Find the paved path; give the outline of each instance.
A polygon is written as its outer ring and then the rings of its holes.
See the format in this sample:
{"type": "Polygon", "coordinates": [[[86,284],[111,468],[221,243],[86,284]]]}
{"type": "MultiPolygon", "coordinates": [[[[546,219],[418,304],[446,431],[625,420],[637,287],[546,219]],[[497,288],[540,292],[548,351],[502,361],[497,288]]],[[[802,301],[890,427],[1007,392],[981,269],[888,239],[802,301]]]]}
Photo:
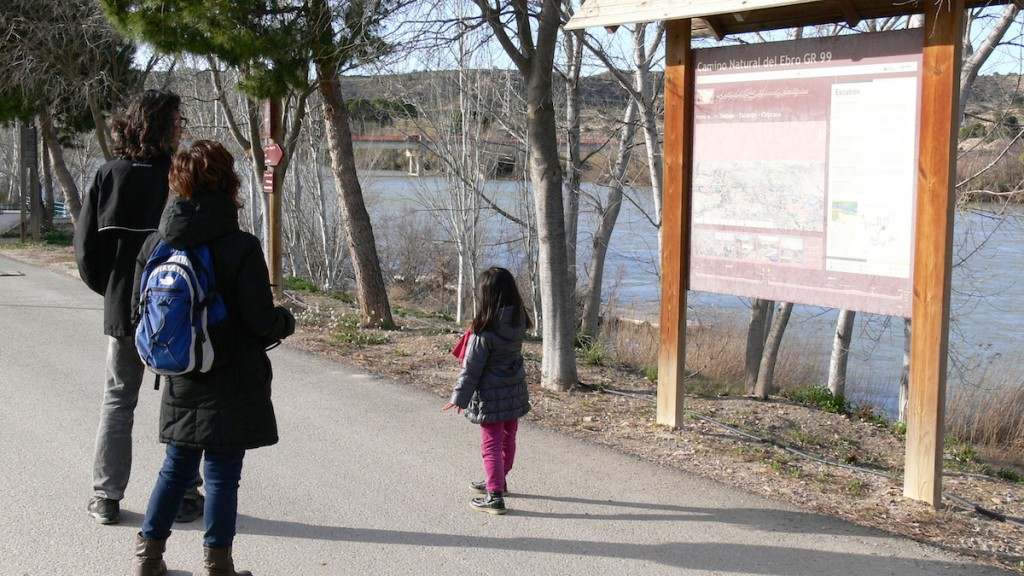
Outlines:
{"type": "MultiPolygon", "coordinates": [[[[469,510],[467,482],[481,476],[476,428],[460,417],[439,411],[444,399],[283,346],[273,351],[275,398],[281,433],[280,445],[249,452],[243,474],[235,555],[240,568],[252,569],[257,576],[414,574],[418,575],[708,575],[821,576],[825,575],[988,576],[1006,572],[979,566],[934,549],[657,466],[524,423],[520,433],[521,456],[510,479],[509,514],[498,518],[469,510]]],[[[163,452],[156,439],[158,393],[145,387],[137,410],[134,469],[119,526],[98,526],[83,511],[90,492],[91,455],[99,408],[105,341],[100,333],[102,301],[74,277],[45,271],[0,256],[0,272],[24,272],[24,276],[0,275],[0,495],[0,576],[129,575],[131,549],[163,452]]],[[[201,522],[177,526],[166,555],[172,575],[201,574],[201,522]]]]}

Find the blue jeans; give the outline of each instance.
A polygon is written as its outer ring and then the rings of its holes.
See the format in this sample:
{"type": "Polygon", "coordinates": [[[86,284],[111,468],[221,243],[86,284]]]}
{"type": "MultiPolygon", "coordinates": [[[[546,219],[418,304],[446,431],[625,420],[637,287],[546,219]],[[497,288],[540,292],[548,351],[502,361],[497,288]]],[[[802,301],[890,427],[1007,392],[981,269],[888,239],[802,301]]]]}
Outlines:
{"type": "MultiPolygon", "coordinates": [[[[245,450],[232,452],[205,451],[205,462],[204,471],[206,490],[204,513],[205,528],[204,546],[210,548],[230,548],[236,532],[237,504],[237,495],[245,450]]],[[[171,535],[171,527],[178,512],[186,491],[192,486],[199,470],[199,465],[204,456],[204,450],[180,447],[168,444],[166,448],[166,457],[150,498],[142,528],[141,536],[151,539],[165,539],[171,535]]]]}
{"type": "Polygon", "coordinates": [[[106,368],[106,380],[95,447],[93,471],[93,485],[94,495],[115,500],[123,499],[130,475],[132,459],[132,434],[134,415],[144,374],[144,366],[136,350],[133,336],[109,338],[106,368]]]}

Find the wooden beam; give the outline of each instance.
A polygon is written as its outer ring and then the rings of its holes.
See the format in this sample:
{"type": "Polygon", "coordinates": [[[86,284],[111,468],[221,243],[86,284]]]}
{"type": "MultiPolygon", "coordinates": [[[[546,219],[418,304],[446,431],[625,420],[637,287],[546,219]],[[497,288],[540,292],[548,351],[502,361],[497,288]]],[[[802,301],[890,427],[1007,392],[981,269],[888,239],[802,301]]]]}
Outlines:
{"type": "Polygon", "coordinates": [[[713,34],[715,39],[719,41],[723,40],[726,34],[724,27],[718,17],[714,16],[708,16],[703,19],[707,27],[713,34]]]}
{"type": "Polygon", "coordinates": [[[861,21],[861,17],[858,11],[851,1],[852,0],[838,0],[838,3],[843,14],[847,24],[852,28],[857,26],[861,21]]]}
{"type": "Polygon", "coordinates": [[[658,383],[657,422],[677,428],[682,422],[685,385],[685,330],[690,251],[690,215],[695,72],[691,44],[691,20],[685,19],[666,22],[665,114],[664,119],[664,179],[662,227],[660,337],[658,359],[658,383]]]}
{"type": "Polygon", "coordinates": [[[936,508],[941,504],[942,466],[946,390],[956,142],[959,122],[957,117],[963,29],[964,0],[926,4],[920,127],[920,147],[914,264],[908,417],[904,487],[904,496],[927,502],[936,508]]]}

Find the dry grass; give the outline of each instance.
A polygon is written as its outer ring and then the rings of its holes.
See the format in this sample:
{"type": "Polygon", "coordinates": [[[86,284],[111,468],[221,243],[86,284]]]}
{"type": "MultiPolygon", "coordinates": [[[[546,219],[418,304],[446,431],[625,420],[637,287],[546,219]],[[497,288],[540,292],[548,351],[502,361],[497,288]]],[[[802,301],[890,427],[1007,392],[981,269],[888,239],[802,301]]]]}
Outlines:
{"type": "Polygon", "coordinates": [[[1006,382],[993,388],[986,388],[965,385],[957,387],[947,401],[947,433],[980,449],[992,451],[1002,451],[1020,461],[1024,460],[1024,379],[1015,382],[1006,382]]]}
{"type": "MultiPolygon", "coordinates": [[[[966,442],[988,454],[999,454],[1001,460],[1011,465],[1024,465],[1024,373],[1019,378],[976,386],[956,386],[951,393],[946,406],[947,433],[960,442],[966,442]]],[[[687,369],[692,375],[687,384],[687,392],[701,396],[728,396],[743,395],[745,340],[745,326],[726,323],[690,326],[687,330],[687,369]]],[[[608,359],[651,375],[657,364],[658,326],[649,322],[624,319],[609,319],[603,323],[599,343],[607,352],[608,359]]],[[[821,384],[820,374],[828,373],[821,356],[806,354],[809,342],[801,342],[801,334],[792,333],[785,336],[776,370],[775,386],[777,391],[805,389],[821,384]]]]}
{"type": "MultiPolygon", "coordinates": [[[[687,371],[692,375],[688,384],[688,392],[706,396],[744,394],[743,384],[745,376],[744,360],[746,344],[746,327],[731,321],[700,325],[692,325],[687,328],[687,371]]],[[[658,327],[650,322],[613,318],[603,322],[600,336],[601,342],[613,360],[643,370],[657,365],[658,327]]],[[[826,368],[821,359],[804,353],[808,348],[801,334],[792,333],[785,336],[776,368],[775,389],[782,390],[811,387],[820,384],[820,376],[826,368]]]]}

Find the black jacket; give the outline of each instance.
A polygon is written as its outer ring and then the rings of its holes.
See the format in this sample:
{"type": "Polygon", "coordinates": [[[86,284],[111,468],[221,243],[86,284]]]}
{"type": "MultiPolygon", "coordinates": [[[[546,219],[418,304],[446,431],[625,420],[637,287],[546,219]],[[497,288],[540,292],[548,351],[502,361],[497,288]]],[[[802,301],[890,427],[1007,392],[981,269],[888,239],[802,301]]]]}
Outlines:
{"type": "Polygon", "coordinates": [[[271,399],[272,369],[265,347],[288,336],[294,331],[294,318],[286,308],[274,306],[267,269],[259,239],[239,229],[237,209],[228,195],[196,196],[191,202],[172,197],[163,214],[158,232],[147,239],[137,259],[133,305],[137,305],[140,296],[138,287],[145,262],[161,238],[177,249],[208,243],[212,256],[216,290],[222,295],[227,311],[227,321],[209,329],[215,352],[215,363],[210,372],[182,377],[164,377],[160,418],[160,441],[178,446],[223,451],[241,450],[274,444],[278,441],[276,420],[271,399]]]}
{"type": "Polygon", "coordinates": [[[74,247],[80,276],[92,290],[104,296],[104,334],[121,337],[133,335],[130,307],[135,269],[135,261],[141,247],[148,235],[157,229],[161,213],[168,198],[168,173],[171,161],[167,156],[146,161],[118,159],[109,162],[100,167],[86,196],[76,224],[74,247]]]}
{"type": "MultiPolygon", "coordinates": [[[[525,319],[516,324],[512,324],[513,308],[507,307],[499,310],[494,321],[495,326],[480,333],[472,333],[467,343],[462,368],[457,380],[450,402],[466,410],[465,415],[472,423],[485,424],[517,419],[529,412],[530,406],[522,348],[526,330],[525,319]]],[[[520,316],[525,317],[525,311],[520,316]]]]}

